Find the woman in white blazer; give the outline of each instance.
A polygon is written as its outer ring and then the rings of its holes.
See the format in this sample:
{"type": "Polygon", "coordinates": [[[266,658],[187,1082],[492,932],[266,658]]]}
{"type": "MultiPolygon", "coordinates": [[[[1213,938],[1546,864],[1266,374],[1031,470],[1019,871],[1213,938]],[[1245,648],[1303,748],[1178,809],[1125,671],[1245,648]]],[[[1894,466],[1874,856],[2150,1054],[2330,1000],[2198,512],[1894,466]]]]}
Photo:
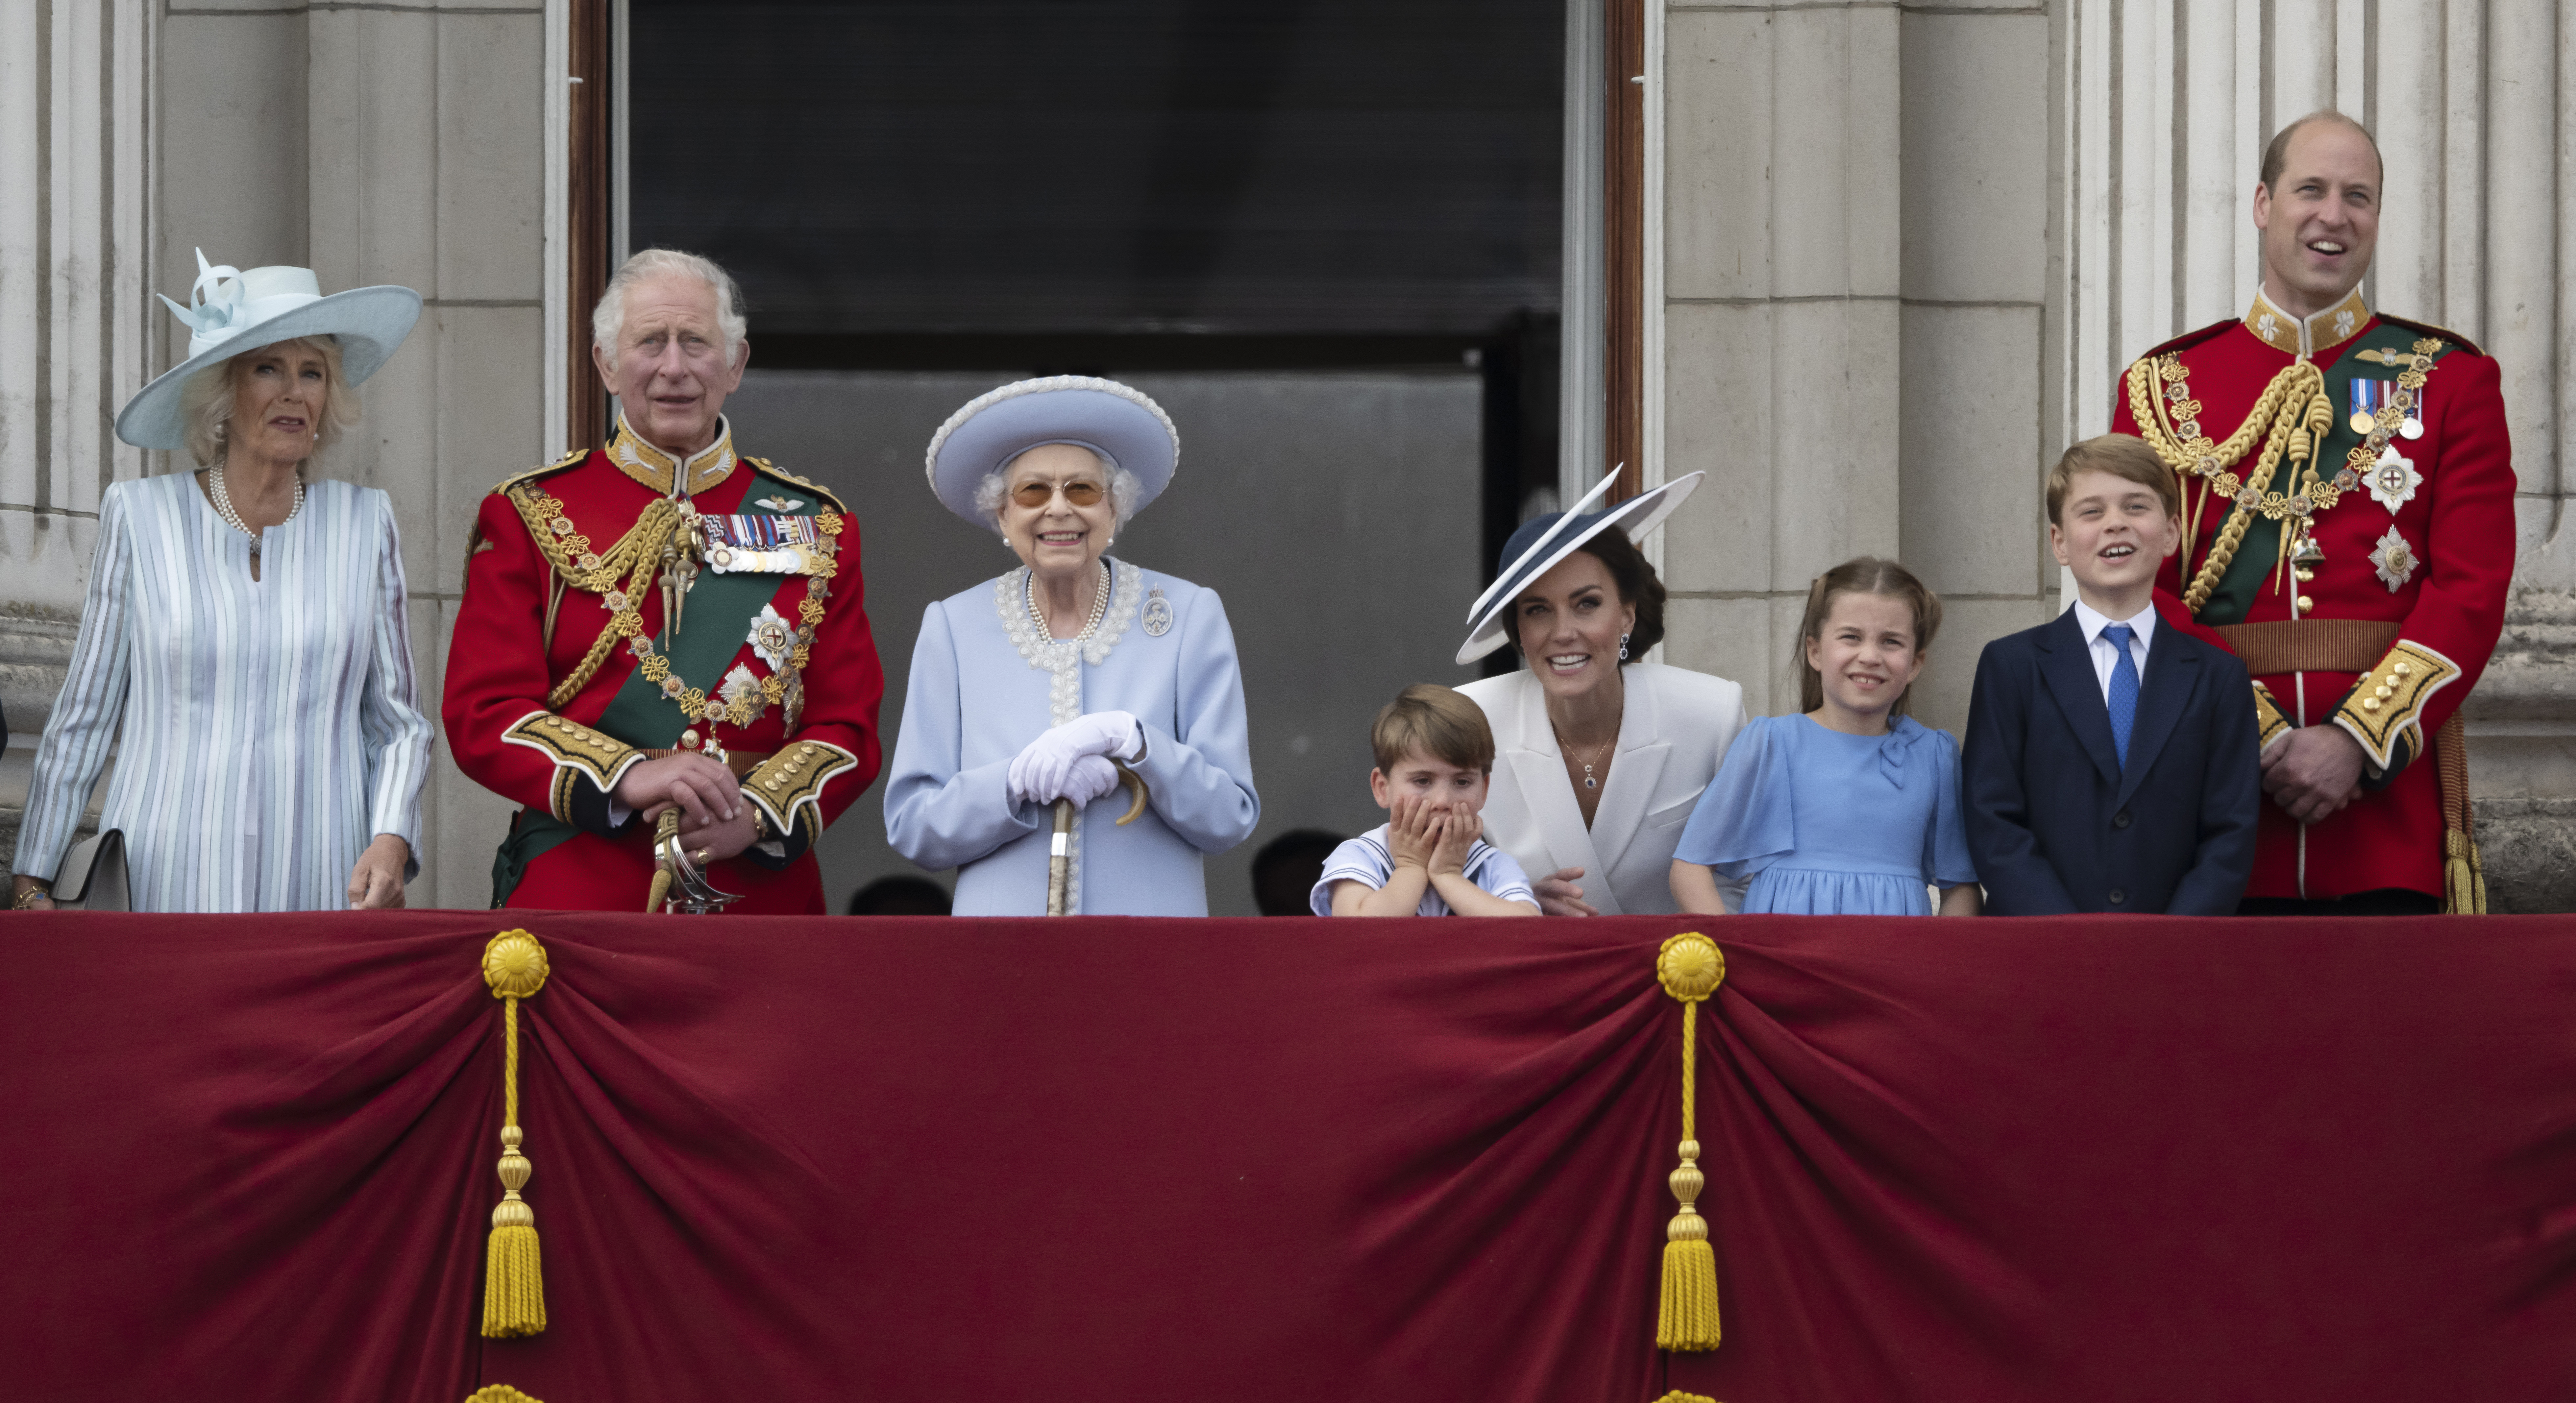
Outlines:
{"type": "Polygon", "coordinates": [[[1669,866],[1687,820],[1747,716],[1740,685],[1720,677],[1637,660],[1661,638],[1665,589],[1634,543],[1678,506],[1704,476],[1697,472],[1601,512],[1582,513],[1609,488],[1614,472],[1569,513],[1542,516],[1520,526],[1505,547],[1496,584],[1477,600],[1458,662],[1468,663],[1510,642],[1524,657],[1523,669],[1461,687],[1486,712],[1498,750],[1483,819],[1486,839],[1510,854],[1532,876],[1545,912],[1560,915],[1673,913],[1669,866]]]}

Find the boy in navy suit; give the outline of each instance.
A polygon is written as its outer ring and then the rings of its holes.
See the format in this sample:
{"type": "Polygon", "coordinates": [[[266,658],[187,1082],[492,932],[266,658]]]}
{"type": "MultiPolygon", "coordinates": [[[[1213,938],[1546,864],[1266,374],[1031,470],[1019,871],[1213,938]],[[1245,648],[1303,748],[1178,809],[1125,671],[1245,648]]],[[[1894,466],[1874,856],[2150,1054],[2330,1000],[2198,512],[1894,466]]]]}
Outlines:
{"type": "Polygon", "coordinates": [[[2050,473],[2046,490],[2052,549],[2077,582],[2078,602],[2053,622],[1987,644],[1977,670],[1963,757],[1967,837],[1992,915],[2116,912],[2222,915],[2235,912],[2251,871],[2262,790],[2251,680],[2238,658],[2158,616],[2153,601],[2156,572],[2181,543],[2178,494],[2171,472],[2141,438],[2114,434],[2075,444],[2050,473]]]}

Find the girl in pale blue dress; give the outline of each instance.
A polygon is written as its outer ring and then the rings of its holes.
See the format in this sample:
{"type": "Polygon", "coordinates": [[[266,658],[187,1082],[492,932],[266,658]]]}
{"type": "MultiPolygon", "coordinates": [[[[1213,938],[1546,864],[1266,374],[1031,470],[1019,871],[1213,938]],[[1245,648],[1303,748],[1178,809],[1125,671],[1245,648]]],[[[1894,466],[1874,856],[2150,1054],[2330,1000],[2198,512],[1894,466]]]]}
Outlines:
{"type": "Polygon", "coordinates": [[[1740,906],[1744,913],[1911,916],[1935,913],[1927,887],[1942,887],[1939,914],[1976,915],[1979,891],[1963,828],[1959,749],[1952,737],[1903,715],[1908,690],[1920,673],[1941,614],[1938,598],[1895,562],[1862,557],[1829,571],[1812,585],[1800,642],[1803,715],[1756,719],[1740,732],[1686,825],[1672,868],[1672,891],[1684,911],[1722,912],[1719,882],[1748,883],[1740,906]]]}

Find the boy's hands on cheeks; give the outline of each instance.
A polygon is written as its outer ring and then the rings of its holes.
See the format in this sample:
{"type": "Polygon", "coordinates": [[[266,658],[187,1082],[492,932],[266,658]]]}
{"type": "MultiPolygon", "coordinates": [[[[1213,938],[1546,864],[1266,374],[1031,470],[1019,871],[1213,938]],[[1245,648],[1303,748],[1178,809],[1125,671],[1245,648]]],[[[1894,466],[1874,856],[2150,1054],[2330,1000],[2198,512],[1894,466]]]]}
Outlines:
{"type": "Polygon", "coordinates": [[[1414,867],[1429,870],[1434,852],[1439,843],[1442,829],[1440,820],[1447,806],[1434,803],[1417,794],[1401,793],[1394,797],[1389,809],[1388,846],[1394,866],[1398,868],[1414,867]]]}
{"type": "Polygon", "coordinates": [[[1474,842],[1481,836],[1481,815],[1463,802],[1425,805],[1438,811],[1442,820],[1427,866],[1432,876],[1462,874],[1464,861],[1474,842]]]}

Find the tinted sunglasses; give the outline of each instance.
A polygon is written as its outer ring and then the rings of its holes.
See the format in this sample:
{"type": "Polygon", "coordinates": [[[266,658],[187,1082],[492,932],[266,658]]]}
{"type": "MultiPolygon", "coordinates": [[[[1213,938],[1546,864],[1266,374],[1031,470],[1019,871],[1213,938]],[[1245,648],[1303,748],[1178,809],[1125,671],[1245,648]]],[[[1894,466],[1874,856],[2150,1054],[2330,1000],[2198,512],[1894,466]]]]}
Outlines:
{"type": "Polygon", "coordinates": [[[1106,491],[1098,484],[1089,480],[1078,479],[1059,485],[1033,481],[1022,485],[1012,492],[1012,500],[1023,508],[1036,509],[1047,507],[1059,489],[1070,504],[1076,507],[1089,507],[1102,501],[1106,491]]]}

